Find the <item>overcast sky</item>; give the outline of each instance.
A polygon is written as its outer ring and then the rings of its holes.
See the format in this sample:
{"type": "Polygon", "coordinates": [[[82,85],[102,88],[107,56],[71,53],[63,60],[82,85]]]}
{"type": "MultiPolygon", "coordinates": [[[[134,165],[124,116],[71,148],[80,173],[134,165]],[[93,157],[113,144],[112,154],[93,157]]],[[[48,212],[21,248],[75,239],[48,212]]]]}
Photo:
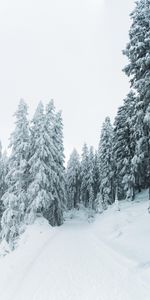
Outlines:
{"type": "Polygon", "coordinates": [[[13,126],[14,121],[12,116],[16,109],[20,98],[24,98],[29,105],[31,116],[40,99],[45,103],[54,98],[56,107],[63,110],[65,147],[67,158],[74,146],[80,151],[84,141],[97,148],[101,125],[108,114],[113,120],[118,108],[129,89],[128,80],[121,70],[126,62],[126,60],[122,55],[121,51],[125,46],[128,40],[128,32],[130,23],[129,14],[134,6],[134,0],[12,0],[0,0],[0,84],[0,137],[5,148],[8,144],[8,139],[13,126]]]}

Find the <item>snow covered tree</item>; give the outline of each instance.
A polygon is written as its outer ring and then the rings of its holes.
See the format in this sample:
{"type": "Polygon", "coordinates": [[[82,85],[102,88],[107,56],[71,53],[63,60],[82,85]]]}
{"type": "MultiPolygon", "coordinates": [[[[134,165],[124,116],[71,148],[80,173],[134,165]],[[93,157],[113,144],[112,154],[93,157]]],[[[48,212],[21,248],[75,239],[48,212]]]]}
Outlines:
{"type": "Polygon", "coordinates": [[[29,161],[30,183],[28,189],[28,197],[29,201],[28,212],[28,216],[29,222],[33,222],[36,217],[38,213],[44,214],[44,210],[46,210],[51,204],[53,200],[52,189],[51,182],[49,174],[51,171],[49,164],[49,159],[51,158],[50,153],[50,148],[49,146],[50,142],[50,138],[48,133],[46,120],[44,112],[44,108],[42,102],[40,102],[37,108],[34,116],[32,122],[30,138],[30,157],[29,161]]]}
{"type": "Polygon", "coordinates": [[[66,198],[65,173],[64,162],[64,158],[63,135],[63,126],[61,112],[55,113],[55,107],[52,99],[48,104],[46,108],[46,121],[49,138],[49,181],[51,181],[51,186],[50,188],[53,196],[53,200],[48,208],[44,211],[44,215],[52,226],[60,226],[63,222],[63,212],[65,208],[66,202],[65,204],[66,198]]]}
{"type": "Polygon", "coordinates": [[[95,164],[94,157],[95,159],[94,155],[94,152],[93,147],[90,147],[89,156],[89,178],[88,183],[89,199],[89,208],[91,211],[94,207],[94,199],[95,201],[94,196],[94,166],[95,168],[94,162],[95,164]]]}
{"type": "Polygon", "coordinates": [[[140,192],[142,188],[144,188],[148,187],[148,178],[147,178],[149,166],[147,159],[148,154],[147,149],[148,151],[148,139],[147,141],[148,136],[146,136],[144,132],[147,126],[144,125],[145,114],[143,112],[143,104],[141,100],[140,102],[140,96],[138,95],[137,94],[136,99],[133,120],[132,125],[133,123],[133,140],[135,143],[135,148],[134,155],[132,161],[133,168],[135,177],[135,189],[136,189],[140,192]]]}
{"type": "Polygon", "coordinates": [[[98,152],[99,158],[99,162],[100,182],[100,191],[103,207],[105,209],[106,209],[108,204],[112,204],[114,200],[114,191],[113,172],[114,172],[113,167],[112,145],[113,139],[113,129],[109,117],[107,117],[104,122],[102,128],[99,146],[98,152]]]}
{"type": "Polygon", "coordinates": [[[124,108],[122,105],[118,110],[117,115],[115,119],[114,128],[113,147],[113,152],[115,164],[115,186],[117,193],[117,197],[119,200],[124,199],[125,195],[124,189],[123,186],[123,176],[121,173],[122,168],[122,164],[124,160],[125,156],[125,150],[124,152],[125,146],[124,147],[125,140],[124,133],[125,115],[124,108]]]}
{"type": "MultiPolygon", "coordinates": [[[[95,201],[99,192],[100,184],[100,177],[99,166],[98,151],[96,151],[94,155],[94,171],[93,169],[94,175],[94,179],[93,177],[94,181],[93,187],[94,193],[94,197],[95,201]]],[[[95,208],[97,206],[95,206],[96,204],[94,203],[95,208]]]]}
{"type": "Polygon", "coordinates": [[[124,159],[122,162],[122,168],[121,173],[123,177],[123,181],[122,181],[125,193],[127,198],[134,200],[135,195],[136,179],[136,169],[134,164],[133,163],[133,159],[135,152],[135,144],[136,146],[135,137],[135,130],[134,126],[135,122],[135,116],[136,118],[135,111],[136,97],[132,90],[131,90],[124,101],[124,111],[125,115],[124,132],[124,159]]]}
{"type": "Polygon", "coordinates": [[[24,219],[25,212],[27,200],[28,173],[28,161],[29,133],[28,123],[27,116],[27,106],[24,100],[20,100],[17,112],[15,113],[16,121],[16,126],[14,131],[11,136],[10,146],[11,148],[11,152],[8,163],[8,170],[6,178],[7,190],[5,194],[4,194],[2,198],[4,205],[5,209],[3,214],[1,223],[2,227],[2,238],[5,238],[8,243],[12,244],[15,237],[19,234],[21,225],[23,223],[24,219]]]}
{"type": "Polygon", "coordinates": [[[95,185],[94,179],[95,173],[94,174],[95,168],[95,159],[94,154],[93,147],[88,148],[86,144],[84,144],[82,152],[81,169],[81,190],[80,195],[81,203],[87,208],[92,211],[95,207],[94,208],[95,193],[95,189],[94,191],[95,185]]]}
{"type": "Polygon", "coordinates": [[[55,116],[54,121],[52,129],[52,138],[54,150],[53,157],[54,162],[53,169],[53,178],[54,182],[53,189],[53,200],[51,208],[52,215],[50,217],[50,222],[53,226],[60,225],[63,223],[63,212],[66,207],[66,191],[65,187],[66,187],[65,177],[64,158],[63,134],[63,125],[61,112],[59,112],[55,114],[55,116]]]}
{"type": "Polygon", "coordinates": [[[129,198],[133,200],[134,199],[135,179],[135,172],[136,174],[135,166],[133,163],[133,159],[135,151],[134,123],[135,121],[135,104],[136,98],[132,90],[127,96],[125,100],[123,105],[118,109],[117,115],[115,119],[114,133],[113,144],[113,149],[115,165],[115,177],[116,189],[118,193],[117,198],[122,200],[124,197],[129,198]]]}
{"type": "Polygon", "coordinates": [[[89,177],[89,151],[87,145],[88,144],[84,144],[82,151],[81,169],[81,188],[80,199],[82,204],[86,207],[88,207],[89,203],[89,191],[88,187],[89,177]]]}
{"type": "Polygon", "coordinates": [[[149,131],[149,122],[147,122],[147,116],[150,98],[150,47],[149,43],[150,29],[150,0],[140,0],[136,2],[136,6],[134,10],[131,15],[132,23],[129,33],[129,41],[123,53],[126,55],[129,61],[128,65],[124,69],[125,72],[130,79],[131,84],[132,88],[136,90],[136,106],[137,110],[136,115],[135,129],[136,137],[136,144],[135,155],[133,161],[137,166],[138,172],[141,173],[138,179],[143,181],[138,183],[144,188],[144,181],[150,189],[150,176],[149,178],[150,170],[150,149],[149,142],[150,144],[149,131]],[[144,177],[144,169],[146,175],[144,177]]]}
{"type": "Polygon", "coordinates": [[[94,170],[95,166],[95,159],[93,147],[90,147],[89,154],[89,166],[88,183],[87,181],[88,186],[87,187],[89,195],[89,201],[88,210],[89,208],[88,215],[88,216],[89,221],[92,217],[93,218],[95,206],[95,199],[94,190],[94,186],[95,172],[94,174],[95,168],[94,170]]]}
{"type": "Polygon", "coordinates": [[[67,205],[69,209],[76,208],[77,208],[80,201],[80,188],[81,184],[80,175],[80,158],[78,153],[76,149],[74,149],[71,155],[67,165],[66,175],[67,189],[67,197],[68,201],[67,205]]]}
{"type": "MultiPolygon", "coordinates": [[[[54,193],[55,188],[55,184],[56,172],[55,173],[56,166],[55,157],[56,149],[53,142],[53,131],[55,115],[55,109],[54,102],[52,99],[47,105],[46,107],[45,122],[47,134],[48,135],[47,144],[49,154],[47,158],[47,164],[48,172],[47,174],[49,182],[49,192],[53,195],[54,193]]],[[[55,225],[55,215],[53,201],[54,201],[54,197],[52,196],[52,200],[47,208],[45,208],[43,213],[45,218],[48,220],[51,225],[55,225]]]]}
{"type": "Polygon", "coordinates": [[[145,101],[149,103],[148,98],[149,100],[150,92],[148,92],[150,83],[150,56],[149,47],[150,25],[149,21],[150,19],[150,0],[137,0],[135,8],[131,15],[132,23],[129,33],[129,41],[126,48],[123,52],[124,56],[125,54],[129,60],[128,65],[124,69],[125,73],[130,77],[130,81],[133,88],[134,88],[138,91],[140,95],[143,95],[145,101]]]}

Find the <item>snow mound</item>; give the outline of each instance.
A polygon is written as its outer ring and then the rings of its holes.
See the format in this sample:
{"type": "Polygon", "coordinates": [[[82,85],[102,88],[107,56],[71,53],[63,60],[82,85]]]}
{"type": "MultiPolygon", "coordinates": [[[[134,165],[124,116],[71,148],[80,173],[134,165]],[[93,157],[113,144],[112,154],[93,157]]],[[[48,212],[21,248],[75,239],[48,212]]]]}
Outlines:
{"type": "Polygon", "coordinates": [[[97,216],[95,223],[93,225],[93,229],[97,238],[104,242],[108,246],[115,251],[134,264],[136,270],[146,270],[145,275],[150,278],[150,215],[148,212],[148,191],[143,191],[137,195],[135,201],[131,202],[125,201],[120,202],[120,211],[116,211],[115,204],[112,206],[100,216],[97,216]]]}

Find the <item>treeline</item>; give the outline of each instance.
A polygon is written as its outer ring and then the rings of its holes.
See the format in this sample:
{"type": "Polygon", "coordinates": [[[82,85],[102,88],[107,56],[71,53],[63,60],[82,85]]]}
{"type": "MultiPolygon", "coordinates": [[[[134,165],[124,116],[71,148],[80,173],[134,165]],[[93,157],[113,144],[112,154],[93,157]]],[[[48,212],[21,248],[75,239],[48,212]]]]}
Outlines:
{"type": "Polygon", "coordinates": [[[115,119],[114,126],[111,125],[109,117],[105,119],[102,130],[98,149],[94,154],[92,148],[88,149],[86,145],[83,148],[81,163],[78,155],[75,150],[71,156],[68,164],[67,173],[68,190],[69,200],[68,207],[77,207],[77,199],[83,203],[87,207],[96,209],[101,211],[116,200],[127,199],[134,200],[136,192],[149,187],[149,200],[150,198],[150,0],[138,0],[134,10],[131,15],[132,23],[129,33],[129,41],[123,53],[128,59],[128,64],[124,69],[125,74],[129,77],[131,88],[122,105],[118,110],[117,115],[115,119]]]}
{"type": "Polygon", "coordinates": [[[15,239],[24,229],[24,224],[32,223],[38,214],[42,215],[46,218],[52,226],[61,225],[63,222],[63,212],[66,205],[65,186],[64,150],[63,143],[63,128],[61,112],[56,112],[53,101],[49,102],[45,110],[41,101],[39,104],[31,122],[28,121],[28,110],[26,104],[22,99],[19,104],[17,112],[15,114],[16,120],[15,129],[11,136],[10,141],[11,154],[8,159],[5,155],[0,154],[0,179],[1,203],[0,207],[1,213],[1,238],[6,240],[11,246],[13,248],[15,239]]]}

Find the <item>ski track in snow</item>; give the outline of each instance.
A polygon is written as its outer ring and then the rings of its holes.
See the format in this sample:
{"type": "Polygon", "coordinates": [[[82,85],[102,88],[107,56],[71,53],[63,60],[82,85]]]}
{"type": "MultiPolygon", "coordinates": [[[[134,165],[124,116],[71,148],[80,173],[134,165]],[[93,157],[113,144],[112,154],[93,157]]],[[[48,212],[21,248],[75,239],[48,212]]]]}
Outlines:
{"type": "MultiPolygon", "coordinates": [[[[89,224],[85,224],[77,220],[73,222],[69,221],[55,231],[53,235],[48,236],[41,247],[39,247],[33,257],[25,264],[23,264],[23,255],[21,260],[14,262],[13,271],[8,277],[5,273],[5,269],[3,269],[5,281],[3,287],[0,280],[0,300],[94,300],[150,300],[150,290],[142,280],[139,274],[136,270],[134,262],[130,261],[113,250],[98,238],[94,233],[93,227],[89,224]]],[[[11,254],[13,259],[14,253],[11,254]]]]}

